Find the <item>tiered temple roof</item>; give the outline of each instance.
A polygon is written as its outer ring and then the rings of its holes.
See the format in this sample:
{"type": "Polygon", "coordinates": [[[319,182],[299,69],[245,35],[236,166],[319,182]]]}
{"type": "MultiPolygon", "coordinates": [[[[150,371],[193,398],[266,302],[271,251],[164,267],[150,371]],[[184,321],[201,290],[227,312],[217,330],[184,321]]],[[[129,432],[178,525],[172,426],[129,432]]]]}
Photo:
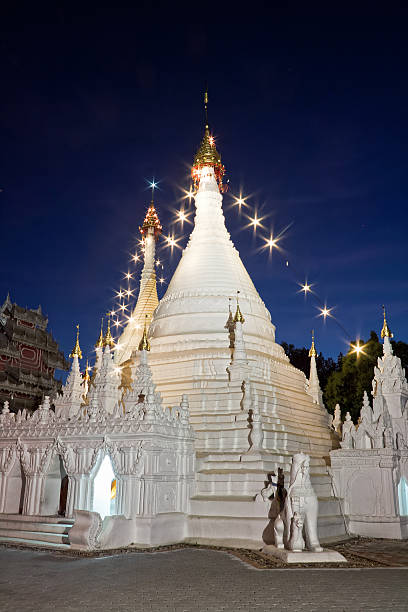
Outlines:
{"type": "Polygon", "coordinates": [[[67,370],[69,365],[55,340],[47,330],[48,318],[42,314],[41,305],[36,309],[23,308],[11,302],[9,295],[0,309],[0,402],[9,401],[11,409],[15,411],[25,408],[32,411],[42,400],[45,395],[54,395],[61,387],[61,382],[54,378],[55,369],[67,370]]]}

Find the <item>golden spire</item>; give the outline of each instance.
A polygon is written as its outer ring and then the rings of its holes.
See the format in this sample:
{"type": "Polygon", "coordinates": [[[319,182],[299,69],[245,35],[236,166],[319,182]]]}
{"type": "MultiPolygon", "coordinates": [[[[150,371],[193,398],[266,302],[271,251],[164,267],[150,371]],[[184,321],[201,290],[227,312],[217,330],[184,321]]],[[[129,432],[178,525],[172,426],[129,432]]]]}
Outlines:
{"type": "Polygon", "coordinates": [[[387,337],[391,338],[394,336],[393,335],[387,324],[385,307],[383,304],[383,314],[384,320],[383,327],[381,331],[381,338],[387,337]]]}
{"type": "Polygon", "coordinates": [[[103,348],[104,344],[103,333],[103,317],[101,320],[101,325],[100,334],[98,339],[95,345],[95,348],[103,348]]]}
{"type": "Polygon", "coordinates": [[[82,358],[82,354],[79,343],[79,324],[76,325],[77,330],[77,334],[75,346],[70,355],[70,358],[74,358],[75,354],[80,359],[82,358]]]}
{"type": "Polygon", "coordinates": [[[234,321],[235,323],[237,322],[244,323],[245,321],[245,320],[242,314],[239,306],[238,295],[241,292],[237,291],[237,307],[236,312],[234,317],[234,321]]]}
{"type": "Polygon", "coordinates": [[[192,176],[196,190],[199,184],[201,169],[207,166],[213,167],[215,176],[221,191],[225,190],[222,184],[223,176],[225,172],[225,168],[221,161],[221,157],[215,146],[214,138],[210,134],[208,122],[208,93],[207,88],[204,94],[205,126],[204,135],[199,148],[194,158],[192,170],[192,176]]]}
{"type": "Polygon", "coordinates": [[[147,321],[148,315],[145,316],[145,321],[143,334],[139,344],[138,349],[139,351],[144,350],[150,351],[150,344],[147,335],[147,321]]]}
{"type": "Polygon", "coordinates": [[[108,319],[107,331],[104,337],[103,341],[103,345],[104,347],[108,346],[111,348],[115,346],[115,344],[113,338],[111,334],[110,325],[110,316],[108,319]]]}
{"type": "Polygon", "coordinates": [[[314,330],[312,330],[312,343],[311,347],[309,351],[309,357],[316,357],[317,355],[317,354],[314,341],[314,330]]]}
{"type": "Polygon", "coordinates": [[[147,211],[144,221],[142,225],[139,229],[143,238],[147,235],[149,228],[153,228],[156,241],[162,230],[162,226],[159,220],[154,204],[154,193],[155,183],[153,182],[151,186],[152,190],[152,195],[151,202],[147,211]]]}
{"type": "Polygon", "coordinates": [[[89,369],[88,359],[87,359],[85,371],[83,376],[83,380],[89,382],[90,378],[89,371],[90,367],[89,369]]]}

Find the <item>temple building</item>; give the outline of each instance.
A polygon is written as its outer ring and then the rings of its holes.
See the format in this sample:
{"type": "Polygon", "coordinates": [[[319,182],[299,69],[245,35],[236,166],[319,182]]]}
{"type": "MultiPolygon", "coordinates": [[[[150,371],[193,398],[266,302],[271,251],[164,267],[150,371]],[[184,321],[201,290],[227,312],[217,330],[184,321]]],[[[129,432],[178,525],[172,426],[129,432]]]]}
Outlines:
{"type": "MultiPolygon", "coordinates": [[[[109,318],[105,334],[102,326],[95,348],[96,357],[91,377],[80,375],[81,352],[78,326],[69,376],[60,396],[51,390],[33,414],[11,412],[7,400],[0,414],[0,540],[39,540],[82,549],[113,548],[130,544],[149,546],[181,542],[252,548],[277,545],[279,512],[270,528],[274,486],[282,493],[285,475],[292,504],[299,504],[289,528],[302,542],[303,519],[308,546],[321,553],[320,543],[352,533],[383,533],[387,537],[408,537],[408,385],[399,360],[392,353],[389,329],[384,317],[384,353],[373,373],[373,409],[365,395],[358,429],[348,418],[342,426],[339,407],[333,420],[324,405],[316,367],[316,345],[312,336],[309,379],[291,364],[282,347],[275,341],[275,326],[227,231],[222,207],[224,167],[209,128],[206,112],[204,135],[192,167],[196,211],[193,229],[164,297],[158,301],[155,268],[155,245],[162,228],[152,200],[141,228],[144,262],[137,302],[117,343],[113,341],[109,318]]],[[[3,327],[14,326],[7,321],[20,313],[7,301],[1,312],[3,327]]],[[[32,314],[32,336],[46,327],[40,313],[32,314]]],[[[285,514],[286,541],[290,521],[285,514]]]]}
{"type": "Polygon", "coordinates": [[[2,403],[7,400],[12,411],[16,412],[20,409],[26,409],[30,411],[38,407],[45,395],[55,395],[63,384],[54,377],[56,369],[69,370],[69,364],[65,359],[63,353],[58,349],[58,345],[47,328],[48,319],[43,314],[40,306],[35,310],[21,307],[11,302],[9,294],[0,309],[0,399],[2,403]]]}

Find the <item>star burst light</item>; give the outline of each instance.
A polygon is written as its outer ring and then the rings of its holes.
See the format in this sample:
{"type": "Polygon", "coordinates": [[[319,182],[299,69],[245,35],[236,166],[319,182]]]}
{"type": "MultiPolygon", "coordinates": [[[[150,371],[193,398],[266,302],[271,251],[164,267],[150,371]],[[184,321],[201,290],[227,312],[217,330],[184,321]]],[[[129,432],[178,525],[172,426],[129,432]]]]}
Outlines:
{"type": "Polygon", "coordinates": [[[246,201],[247,198],[246,197],[242,197],[242,193],[240,193],[239,197],[232,196],[234,197],[234,200],[233,205],[238,207],[239,212],[241,212],[242,205],[243,206],[249,207],[249,206],[246,201]]]}
{"type": "Polygon", "coordinates": [[[326,304],[323,308],[319,308],[320,312],[321,313],[317,316],[322,316],[325,321],[328,316],[330,317],[334,315],[330,314],[333,309],[334,308],[327,308],[326,304]]]}
{"type": "Polygon", "coordinates": [[[128,280],[132,279],[133,277],[132,275],[128,270],[127,274],[125,274],[124,278],[126,278],[128,280]]]}
{"type": "Polygon", "coordinates": [[[273,247],[277,248],[278,239],[277,238],[273,238],[272,233],[270,237],[271,238],[263,238],[265,242],[265,246],[264,244],[263,248],[269,248],[269,252],[272,252],[273,247]]]}
{"type": "Polygon", "coordinates": [[[173,235],[165,236],[166,244],[165,246],[171,248],[171,251],[173,251],[173,248],[176,247],[181,248],[178,244],[180,238],[175,238],[174,233],[173,235]]]}
{"type": "Polygon", "coordinates": [[[303,283],[304,284],[300,283],[300,287],[301,287],[299,291],[300,293],[303,292],[305,296],[312,291],[312,285],[307,282],[307,280],[303,283]]]}
{"type": "Polygon", "coordinates": [[[159,280],[160,284],[162,285],[165,281],[165,280],[162,276],[159,280]]]}
{"type": "Polygon", "coordinates": [[[136,252],[134,255],[133,254],[131,260],[135,263],[137,263],[138,259],[139,261],[139,256],[136,252]]]}
{"type": "Polygon", "coordinates": [[[248,227],[253,227],[254,233],[256,233],[257,228],[260,227],[262,228],[263,227],[262,223],[261,223],[264,218],[265,217],[258,217],[256,211],[254,214],[254,217],[248,217],[250,221],[248,227]]]}
{"type": "Polygon", "coordinates": [[[151,190],[154,191],[154,189],[158,188],[158,185],[160,181],[155,181],[154,177],[151,181],[147,180],[148,185],[151,190]]]}
{"type": "Polygon", "coordinates": [[[184,222],[188,221],[188,216],[185,212],[184,209],[180,209],[182,210],[177,211],[177,219],[181,224],[183,227],[184,222]]]}
{"type": "Polygon", "coordinates": [[[361,354],[365,355],[366,354],[364,351],[365,345],[360,345],[360,341],[358,340],[355,345],[352,344],[350,345],[352,348],[351,352],[356,354],[358,359],[359,355],[361,354]]]}

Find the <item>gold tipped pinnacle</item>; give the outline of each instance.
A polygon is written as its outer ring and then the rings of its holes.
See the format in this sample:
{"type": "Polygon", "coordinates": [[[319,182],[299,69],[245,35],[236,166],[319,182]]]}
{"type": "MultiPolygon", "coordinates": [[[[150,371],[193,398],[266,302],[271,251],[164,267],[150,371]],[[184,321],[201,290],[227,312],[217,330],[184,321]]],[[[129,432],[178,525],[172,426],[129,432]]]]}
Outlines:
{"type": "Polygon", "coordinates": [[[83,380],[89,382],[90,378],[89,371],[90,368],[89,367],[88,359],[87,359],[85,371],[83,376],[83,380]]]}
{"type": "Polygon", "coordinates": [[[237,322],[244,323],[245,321],[245,320],[242,314],[239,306],[238,295],[241,292],[237,291],[237,307],[236,312],[234,317],[234,321],[235,323],[237,322]]]}
{"type": "Polygon", "coordinates": [[[143,350],[150,351],[150,344],[147,335],[147,321],[148,315],[145,316],[145,321],[143,333],[142,337],[139,344],[138,349],[139,351],[143,350]]]}
{"type": "Polygon", "coordinates": [[[104,344],[103,333],[103,317],[101,320],[101,325],[100,334],[98,339],[95,345],[95,348],[103,348],[104,344]]]}
{"type": "Polygon", "coordinates": [[[314,330],[312,330],[312,343],[311,347],[309,351],[309,357],[315,357],[317,356],[317,352],[315,347],[314,338],[314,330]]]}
{"type": "Polygon", "coordinates": [[[383,304],[382,309],[383,307],[383,313],[384,321],[383,326],[381,332],[381,338],[384,339],[384,337],[388,337],[392,339],[393,335],[387,324],[385,307],[383,304]]]}
{"type": "Polygon", "coordinates": [[[108,346],[111,348],[115,346],[115,343],[111,334],[110,325],[110,318],[108,318],[107,332],[106,333],[104,337],[103,344],[104,347],[108,346]]]}
{"type": "Polygon", "coordinates": [[[82,359],[82,352],[80,348],[79,341],[79,324],[76,325],[77,331],[76,342],[74,348],[71,353],[70,356],[70,358],[74,358],[75,354],[80,359],[82,359]]]}

